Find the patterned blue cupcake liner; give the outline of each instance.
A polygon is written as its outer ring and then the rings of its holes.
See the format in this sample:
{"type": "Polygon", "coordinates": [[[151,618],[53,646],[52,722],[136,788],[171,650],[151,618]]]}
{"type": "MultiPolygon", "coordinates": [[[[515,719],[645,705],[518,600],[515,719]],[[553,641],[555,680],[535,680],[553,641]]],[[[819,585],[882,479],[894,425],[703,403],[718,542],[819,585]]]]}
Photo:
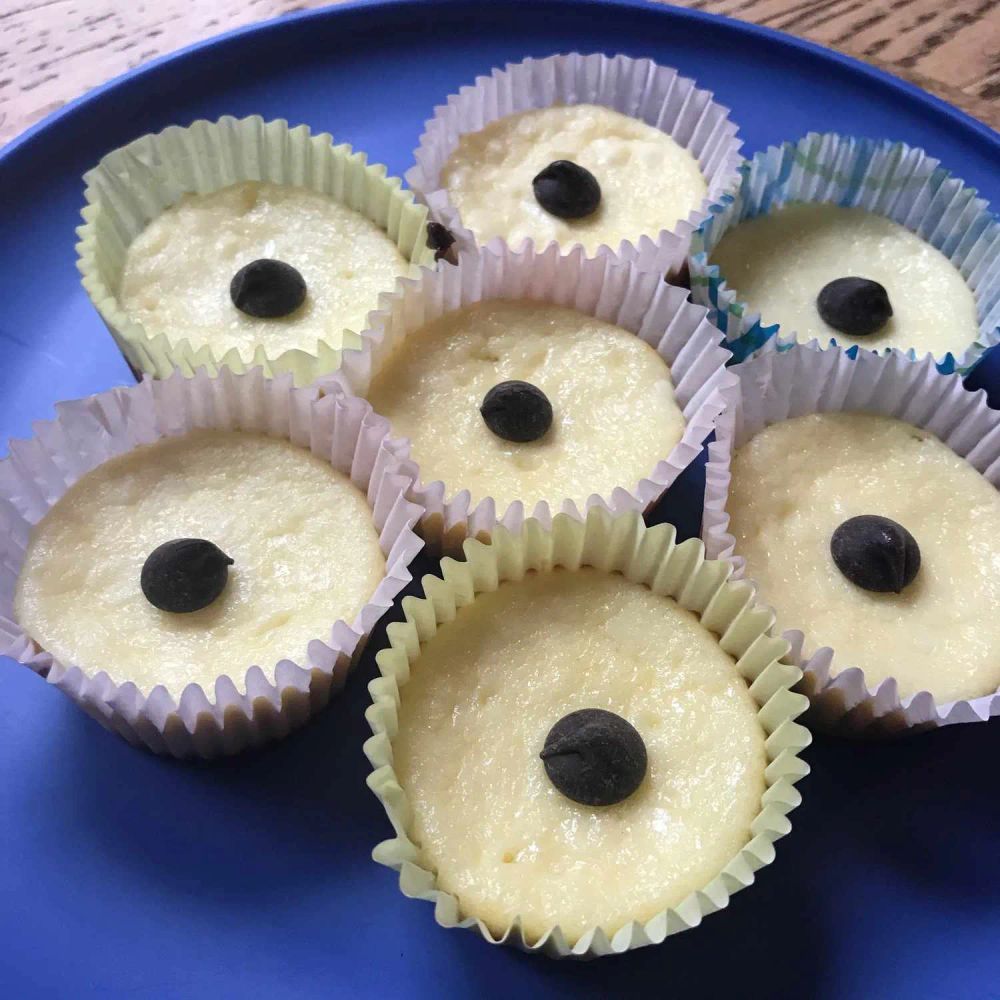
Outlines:
{"type": "MultiPolygon", "coordinates": [[[[797,342],[794,331],[783,333],[778,323],[770,323],[728,286],[718,266],[710,262],[711,253],[732,227],[791,202],[829,203],[878,213],[906,227],[943,253],[959,271],[974,294],[979,322],[979,338],[958,356],[949,353],[934,359],[940,373],[969,372],[989,348],[1000,341],[1000,220],[990,212],[988,202],[923,150],[902,143],[812,132],[803,138],[759,153],[741,167],[739,187],[709,208],[709,217],[693,235],[689,265],[693,300],[709,308],[714,321],[725,334],[735,364],[764,351],[784,351],[797,342]]],[[[856,345],[848,350],[855,356],[859,349],[856,345]]]]}

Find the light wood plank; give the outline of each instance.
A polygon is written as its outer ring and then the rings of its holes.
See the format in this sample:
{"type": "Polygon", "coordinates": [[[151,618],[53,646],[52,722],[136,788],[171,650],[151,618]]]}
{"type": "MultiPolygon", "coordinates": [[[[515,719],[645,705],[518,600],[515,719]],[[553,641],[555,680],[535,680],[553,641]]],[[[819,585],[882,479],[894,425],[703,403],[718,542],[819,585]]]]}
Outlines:
{"type": "MultiPolygon", "coordinates": [[[[234,27],[321,5],[323,0],[164,0],[124,4],[117,0],[0,0],[0,145],[69,100],[107,80],[154,57],[234,27]]],[[[679,0],[680,5],[724,14],[798,34],[869,61],[910,80],[953,103],[996,128],[1000,128],[1000,1],[990,0],[858,0],[679,0]]]]}

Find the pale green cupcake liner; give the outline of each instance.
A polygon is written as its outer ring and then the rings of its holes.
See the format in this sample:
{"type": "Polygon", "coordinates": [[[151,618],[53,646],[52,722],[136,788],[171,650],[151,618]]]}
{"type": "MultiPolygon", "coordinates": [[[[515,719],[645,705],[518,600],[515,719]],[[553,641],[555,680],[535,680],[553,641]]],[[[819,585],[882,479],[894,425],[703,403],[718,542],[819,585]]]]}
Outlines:
{"type": "Polygon", "coordinates": [[[755,604],[751,585],[730,582],[731,565],[705,559],[702,543],[695,539],[677,545],[675,528],[667,523],[648,529],[635,511],[616,516],[594,507],[584,523],[560,513],[548,529],[535,519],[526,520],[518,534],[498,526],[489,545],[470,538],[464,545],[465,562],[443,559],[443,579],[427,575],[423,580],[425,598],[408,597],[402,602],[406,620],[388,626],[387,645],[376,657],[382,675],[369,685],[373,701],[366,714],[374,735],[364,745],[374,769],[367,782],[385,808],[396,835],[375,847],[373,858],[397,871],[403,895],[434,902],[438,924],[476,930],[487,942],[507,944],[557,957],[589,958],[633,950],[698,925],[703,917],[726,906],[732,894],[753,883],[756,871],[774,861],[774,842],[791,830],[788,815],[801,801],[794,784],[810,770],[798,753],[810,743],[810,732],[793,720],[808,708],[807,698],[790,690],[802,677],[798,668],[782,661],[790,646],[770,633],[774,614],[755,604]],[[596,926],[571,944],[557,925],[535,940],[528,940],[517,917],[499,938],[472,913],[465,912],[459,899],[438,887],[435,874],[421,865],[420,849],[407,835],[412,815],[407,796],[393,768],[393,742],[398,730],[399,689],[408,682],[411,664],[419,655],[421,646],[480,593],[496,590],[501,582],[521,580],[526,573],[562,567],[573,570],[585,565],[621,574],[679,602],[720,638],[720,646],[733,657],[759,708],[758,718],[767,734],[766,790],[751,829],[751,839],[708,885],[644,923],[632,922],[610,933],[596,926]]]}
{"type": "MultiPolygon", "coordinates": [[[[86,188],[77,252],[83,285],[132,369],[165,378],[176,367],[189,376],[199,367],[216,373],[222,365],[238,373],[260,365],[268,375],[291,373],[299,386],[307,384],[339,367],[340,350],[320,340],[312,352],[293,348],[272,357],[262,343],[247,357],[234,348],[217,358],[209,346],[194,347],[185,336],[173,342],[164,333],[152,334],[125,313],[117,298],[128,246],[151,220],[188,193],[207,193],[245,181],[262,181],[303,187],[328,196],[367,217],[386,232],[417,272],[418,265],[433,265],[435,252],[427,247],[427,211],[382,164],[368,164],[366,155],[345,144],[335,145],[329,133],[313,135],[307,126],[290,127],[285,120],[265,121],[258,115],[239,120],[228,116],[213,122],[200,120],[187,127],[172,126],[159,133],[147,135],[109,153],[84,177],[86,188]]],[[[359,344],[358,331],[344,331],[344,347],[359,344]]]]}

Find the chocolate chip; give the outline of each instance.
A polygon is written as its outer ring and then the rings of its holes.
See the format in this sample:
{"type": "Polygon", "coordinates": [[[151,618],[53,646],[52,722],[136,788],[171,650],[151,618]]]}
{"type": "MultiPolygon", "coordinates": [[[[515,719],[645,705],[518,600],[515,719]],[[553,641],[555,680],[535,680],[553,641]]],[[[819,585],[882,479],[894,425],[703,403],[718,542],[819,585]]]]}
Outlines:
{"type": "Polygon", "coordinates": [[[601,188],[593,174],[585,168],[569,160],[558,160],[551,163],[535,176],[532,183],[535,197],[541,207],[550,214],[563,219],[576,219],[588,216],[597,210],[601,199],[601,188]]]}
{"type": "Polygon", "coordinates": [[[456,241],[454,234],[446,226],[430,220],[427,224],[427,246],[435,251],[434,258],[435,262],[445,259],[449,263],[455,264],[458,257],[454,248],[456,241]]]}
{"type": "Polygon", "coordinates": [[[849,581],[866,590],[879,593],[891,592],[899,593],[913,581],[921,565],[921,557],[918,543],[906,528],[891,519],[876,515],[861,515],[846,520],[833,532],[830,544],[831,554],[839,570],[849,581]]]}
{"type": "Polygon", "coordinates": [[[582,709],[565,715],[549,731],[541,755],[548,778],[563,795],[581,804],[593,806],[613,805],[629,797],[642,783],[648,765],[646,748],[638,731],[622,717],[602,709],[582,709]]]}
{"type": "Polygon", "coordinates": [[[148,601],[160,610],[176,613],[190,613],[206,607],[218,598],[227,584],[229,566],[235,562],[210,541],[193,538],[183,538],[166,542],[156,548],[147,558],[142,568],[140,582],[143,593],[148,601]]]}
{"type": "Polygon", "coordinates": [[[306,284],[301,274],[292,266],[282,261],[273,259],[258,259],[242,267],[231,280],[230,295],[234,305],[245,314],[258,318],[279,318],[290,314],[300,307],[306,297],[306,284]]]}
{"type": "Polygon", "coordinates": [[[879,282],[859,277],[844,277],[833,280],[823,287],[817,298],[817,309],[823,321],[836,330],[852,336],[868,336],[880,330],[892,316],[893,312],[886,289],[879,282]]]}
{"type": "Polygon", "coordinates": [[[495,435],[506,440],[523,443],[539,439],[548,431],[553,419],[552,405],[542,390],[526,381],[510,380],[495,385],[486,395],[479,410],[487,426],[495,435]]]}

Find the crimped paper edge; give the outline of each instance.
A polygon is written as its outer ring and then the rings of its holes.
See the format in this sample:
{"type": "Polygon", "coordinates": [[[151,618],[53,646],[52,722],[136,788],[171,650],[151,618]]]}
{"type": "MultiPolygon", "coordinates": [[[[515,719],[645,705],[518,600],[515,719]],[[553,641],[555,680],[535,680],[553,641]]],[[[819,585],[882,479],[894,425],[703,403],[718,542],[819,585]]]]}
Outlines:
{"type": "MultiPolygon", "coordinates": [[[[292,373],[297,385],[307,385],[338,366],[341,350],[319,339],[313,352],[292,348],[272,357],[264,344],[258,344],[250,358],[233,348],[218,358],[209,345],[195,348],[186,337],[173,344],[163,333],[150,337],[141,323],[129,317],[103,275],[102,212],[112,210],[113,203],[126,197],[165,208],[156,191],[170,187],[174,202],[185,192],[205,193],[243,181],[258,180],[306,186],[360,212],[386,232],[413,267],[433,263],[434,251],[426,246],[427,209],[381,164],[368,162],[366,153],[335,142],[328,133],[313,134],[307,125],[292,127],[283,119],[267,121],[256,115],[238,119],[226,115],[215,121],[201,119],[186,127],[172,126],[113,150],[85,175],[85,204],[81,213],[84,222],[77,230],[77,264],[85,290],[133,371],[166,378],[175,367],[190,376],[200,367],[214,373],[225,367],[239,374],[259,366],[269,375],[292,373]],[[163,158],[182,144],[188,154],[185,177],[161,168],[153,187],[149,165],[152,157],[162,166],[163,158]],[[320,177],[319,157],[330,156],[320,177]]],[[[343,344],[357,344],[359,331],[344,330],[343,344]]],[[[121,233],[129,228],[119,211],[114,218],[121,233]]],[[[147,211],[146,223],[158,213],[147,211]]]]}
{"type": "MultiPolygon", "coordinates": [[[[426,123],[414,154],[415,164],[404,175],[408,184],[430,209],[431,217],[453,231],[462,250],[471,250],[479,244],[475,235],[462,224],[460,214],[440,184],[440,168],[432,164],[439,157],[443,164],[456,146],[459,136],[512,113],[564,103],[596,103],[639,118],[671,135],[698,160],[708,187],[704,200],[671,228],[663,228],[657,236],[640,235],[634,240],[623,240],[616,249],[602,244],[595,253],[637,262],[641,267],[665,273],[677,270],[685,261],[692,233],[707,217],[710,205],[738,183],[738,169],[743,160],[740,150],[743,144],[728,107],[714,100],[714,94],[673,68],[620,54],[612,56],[572,52],[506,64],[448,96],[426,123]],[[473,103],[475,127],[449,128],[449,119],[458,114],[460,105],[473,103]],[[675,87],[680,88],[677,115],[668,129],[661,122],[675,87]],[[543,83],[557,90],[561,82],[572,98],[553,102],[540,93],[543,83]],[[695,123],[686,121],[692,107],[704,101],[695,123]],[[645,103],[654,105],[641,115],[645,103]]],[[[563,254],[581,248],[582,244],[561,244],[563,254]]]]}
{"type": "Polygon", "coordinates": [[[106,727],[133,743],[167,756],[211,758],[280,737],[303,723],[340,688],[372,630],[411,578],[408,566],[423,544],[413,529],[422,511],[405,497],[413,472],[403,448],[387,438],[388,425],[362,400],[339,393],[322,398],[316,389],[294,389],[290,374],[269,380],[259,368],[242,375],[225,370],[216,377],[202,369],[189,378],[180,373],[57,405],[56,419],[34,424],[34,437],[10,442],[10,455],[0,462],[0,519],[4,524],[0,570],[6,590],[0,610],[0,652],[33,669],[106,727]],[[103,669],[91,674],[74,664],[63,664],[39,647],[16,623],[13,607],[14,591],[32,527],[82,475],[113,457],[161,439],[208,427],[257,431],[292,440],[340,469],[365,493],[386,559],[385,574],[352,623],[335,622],[326,637],[313,639],[301,664],[287,658],[269,666],[269,677],[259,665],[247,669],[241,695],[230,676],[219,677],[211,694],[192,683],[176,699],[161,685],[144,694],[131,682],[116,684],[103,669]]]}
{"type": "Polygon", "coordinates": [[[439,925],[472,929],[490,944],[505,944],[555,957],[590,958],[634,950],[700,924],[703,917],[727,906],[732,894],[753,883],[755,872],[775,859],[774,842],[791,830],[787,816],[802,800],[794,785],[810,771],[798,754],[812,741],[808,729],[792,721],[808,708],[807,698],[791,691],[802,673],[783,659],[788,644],[770,634],[774,614],[756,605],[751,585],[730,582],[731,568],[722,562],[705,560],[702,543],[694,538],[677,545],[675,527],[666,523],[647,529],[636,512],[615,516],[593,509],[584,522],[559,514],[550,527],[529,519],[517,534],[500,528],[489,545],[470,538],[464,546],[465,561],[442,560],[442,577],[424,576],[424,598],[407,598],[403,604],[405,620],[391,625],[377,659],[381,676],[369,684],[373,702],[365,714],[374,735],[363,746],[373,768],[367,782],[384,807],[397,835],[374,848],[374,860],[398,871],[403,894],[433,902],[439,925]],[[485,923],[463,912],[457,898],[437,888],[435,876],[418,864],[419,850],[406,834],[410,805],[393,769],[392,740],[396,729],[400,687],[408,679],[411,660],[419,655],[420,643],[483,591],[495,590],[501,581],[521,579],[526,571],[583,566],[619,573],[660,593],[670,594],[720,637],[720,646],[732,655],[760,708],[758,717],[767,733],[767,785],[760,812],[751,824],[752,839],[710,884],[642,924],[632,921],[609,936],[603,929],[593,928],[571,945],[557,926],[535,941],[527,941],[518,918],[498,937],[485,923]]]}
{"type": "MultiPolygon", "coordinates": [[[[779,323],[771,323],[729,287],[719,267],[709,262],[709,255],[724,235],[738,223],[746,203],[752,204],[754,216],[768,212],[772,203],[783,204],[795,166],[816,156],[821,146],[826,175],[834,175],[861,158],[887,168],[882,187],[871,182],[867,173],[848,185],[849,197],[837,199],[827,187],[815,190],[824,179],[818,174],[811,177],[813,191],[797,191],[794,201],[845,203],[879,213],[901,224],[944,252],[970,285],[974,276],[978,287],[972,290],[979,310],[981,295],[978,282],[993,290],[996,301],[980,318],[979,337],[956,358],[950,351],[934,360],[942,374],[971,372],[985,352],[1000,341],[1000,253],[982,252],[982,261],[965,274],[961,268],[969,253],[968,232],[991,240],[1000,251],[1000,222],[974,188],[952,175],[920,147],[884,139],[875,141],[840,134],[811,132],[797,141],[769,147],[744,163],[739,172],[741,181],[709,208],[707,217],[692,235],[688,267],[693,300],[708,307],[715,323],[724,331],[736,363],[768,350],[784,351],[797,344],[819,347],[840,346],[832,336],[825,344],[816,338],[799,342],[794,333],[784,335],[779,323]],[[909,212],[898,211],[895,203],[883,204],[894,185],[898,187],[918,174],[923,184],[909,212]],[[950,205],[962,200],[963,210],[944,238],[938,232],[943,201],[950,205]],[[917,231],[930,220],[935,225],[934,240],[917,231]],[[903,162],[909,162],[908,172],[898,170],[903,162]]],[[[902,352],[915,361],[922,357],[915,348],[902,352]]],[[[897,348],[881,348],[880,355],[897,348]]],[[[852,345],[849,350],[865,349],[852,345]]]]}
{"type": "MultiPolygon", "coordinates": [[[[702,531],[708,555],[732,565],[734,579],[747,578],[745,561],[736,550],[736,540],[729,531],[728,496],[732,455],[742,439],[746,406],[754,407],[753,425],[764,419],[765,425],[809,413],[861,410],[899,418],[930,431],[1000,489],[1000,415],[989,407],[984,390],[966,391],[958,373],[941,374],[930,355],[917,362],[901,351],[849,353],[841,349],[799,344],[783,353],[764,353],[732,369],[739,376],[740,402],[720,420],[715,442],[709,446],[702,531]],[[779,398],[768,398],[768,390],[778,384],[788,388],[779,398]]],[[[809,719],[823,728],[864,736],[888,736],[961,723],[982,722],[1000,714],[1000,689],[990,695],[939,703],[928,690],[900,697],[896,680],[890,677],[872,689],[862,669],[849,665],[835,670],[835,649],[812,646],[801,629],[782,633],[791,646],[789,660],[804,671],[802,687],[812,702],[809,719]]]]}
{"type": "Polygon", "coordinates": [[[417,279],[401,279],[395,292],[382,298],[380,310],[372,314],[360,348],[345,350],[340,371],[318,382],[321,387],[334,386],[364,396],[372,379],[407,335],[441,314],[492,298],[527,299],[566,306],[627,328],[653,347],[668,365],[685,421],[683,439],[638,483],[620,484],[607,495],[590,494],[580,510],[576,500],[540,501],[530,507],[517,499],[499,511],[495,500],[487,496],[473,506],[469,492],[458,484],[449,486],[437,479],[427,483],[418,475],[410,495],[425,511],[420,528],[432,551],[457,552],[466,537],[488,538],[497,523],[516,531],[528,516],[548,526],[560,511],[581,520],[588,510],[599,506],[613,513],[649,509],[699,456],[722,413],[736,403],[736,379],[726,367],[729,356],[720,331],[709,322],[706,309],[687,300],[687,291],[665,283],[660,275],[608,257],[587,257],[581,248],[562,256],[556,243],[539,251],[530,244],[518,251],[500,243],[460,254],[457,265],[422,271],[417,279]]]}

